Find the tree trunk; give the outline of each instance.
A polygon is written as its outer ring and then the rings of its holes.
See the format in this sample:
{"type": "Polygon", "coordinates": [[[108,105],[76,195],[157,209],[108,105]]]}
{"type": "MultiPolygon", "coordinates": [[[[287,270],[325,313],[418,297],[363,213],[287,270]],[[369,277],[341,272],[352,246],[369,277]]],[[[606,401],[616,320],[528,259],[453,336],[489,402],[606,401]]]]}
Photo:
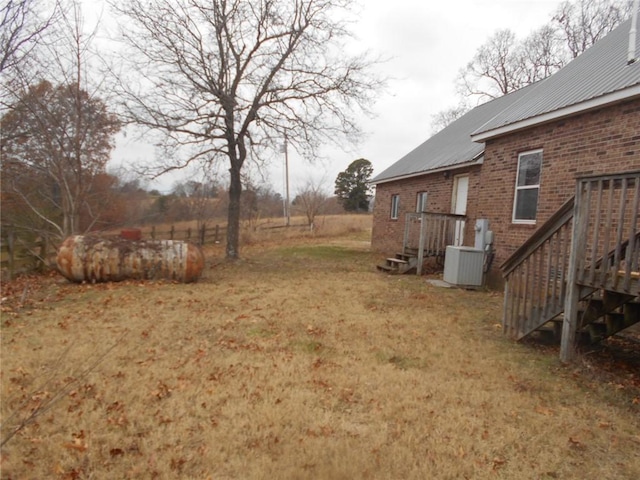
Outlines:
{"type": "Polygon", "coordinates": [[[226,252],[226,259],[235,260],[239,258],[240,215],[240,206],[242,187],[240,172],[240,167],[234,166],[233,161],[230,170],[229,204],[228,211],[227,239],[226,252]]]}

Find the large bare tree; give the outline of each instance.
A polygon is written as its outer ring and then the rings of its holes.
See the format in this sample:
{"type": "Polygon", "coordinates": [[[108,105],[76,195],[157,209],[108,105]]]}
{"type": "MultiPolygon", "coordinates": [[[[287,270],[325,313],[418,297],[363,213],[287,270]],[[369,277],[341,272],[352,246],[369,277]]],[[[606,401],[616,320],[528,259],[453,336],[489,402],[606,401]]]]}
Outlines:
{"type": "Polygon", "coordinates": [[[462,98],[475,98],[480,102],[499,97],[549,76],[603,37],[630,15],[632,8],[632,0],[575,0],[562,2],[549,23],[534,31],[522,40],[518,40],[514,32],[508,29],[498,31],[479,47],[471,61],[460,71],[457,79],[458,85],[458,92],[462,98]]]}
{"type": "Polygon", "coordinates": [[[248,161],[261,159],[267,151],[275,151],[281,144],[285,135],[293,146],[305,154],[314,153],[323,142],[353,140],[359,133],[354,114],[368,109],[381,82],[372,74],[371,68],[375,61],[365,55],[351,55],[344,41],[350,36],[343,15],[351,1],[347,0],[137,0],[113,1],[117,13],[128,17],[122,33],[135,52],[126,54],[131,61],[126,70],[136,75],[121,76],[122,98],[127,102],[124,111],[128,120],[163,134],[166,162],[159,166],[159,172],[181,167],[193,161],[227,162],[230,176],[226,257],[232,260],[239,257],[239,230],[242,171],[248,161]]]}

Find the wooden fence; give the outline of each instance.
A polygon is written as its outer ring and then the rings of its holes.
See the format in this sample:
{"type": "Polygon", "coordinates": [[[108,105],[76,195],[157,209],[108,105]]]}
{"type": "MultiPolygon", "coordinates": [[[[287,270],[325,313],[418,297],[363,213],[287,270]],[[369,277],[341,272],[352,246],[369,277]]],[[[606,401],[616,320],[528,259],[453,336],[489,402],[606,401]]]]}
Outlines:
{"type": "MultiPolygon", "coordinates": [[[[54,264],[58,244],[44,240],[28,241],[10,228],[4,228],[0,240],[0,266],[3,281],[9,279],[19,273],[31,272],[50,267],[54,264]]],[[[204,224],[197,228],[178,228],[173,225],[168,229],[164,229],[154,226],[149,230],[142,231],[142,239],[167,240],[181,240],[200,245],[221,243],[225,237],[227,228],[217,225],[210,227],[204,224]]]]}

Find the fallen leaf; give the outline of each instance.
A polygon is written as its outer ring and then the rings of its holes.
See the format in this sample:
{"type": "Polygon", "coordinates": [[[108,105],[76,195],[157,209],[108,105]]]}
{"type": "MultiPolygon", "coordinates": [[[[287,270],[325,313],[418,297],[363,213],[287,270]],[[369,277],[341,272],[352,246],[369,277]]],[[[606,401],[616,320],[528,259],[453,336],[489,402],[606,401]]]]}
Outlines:
{"type": "Polygon", "coordinates": [[[506,463],[506,460],[500,457],[495,457],[492,462],[492,469],[495,470],[496,470],[506,463]]]}
{"type": "Polygon", "coordinates": [[[585,445],[577,439],[573,438],[574,437],[569,437],[569,446],[572,448],[581,450],[585,448],[585,445]]]}
{"type": "Polygon", "coordinates": [[[536,412],[545,416],[553,416],[554,411],[550,409],[545,407],[539,406],[538,405],[535,409],[536,412]]]}

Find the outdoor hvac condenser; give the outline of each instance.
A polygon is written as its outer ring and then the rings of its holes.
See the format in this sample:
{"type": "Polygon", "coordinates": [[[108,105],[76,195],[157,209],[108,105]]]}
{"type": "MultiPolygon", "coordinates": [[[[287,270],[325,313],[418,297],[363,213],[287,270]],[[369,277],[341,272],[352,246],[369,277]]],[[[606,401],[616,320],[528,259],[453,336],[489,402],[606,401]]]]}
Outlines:
{"type": "Polygon", "coordinates": [[[481,286],[483,282],[484,251],[476,248],[460,246],[447,246],[445,258],[444,273],[443,280],[449,284],[461,286],[481,286]]]}

